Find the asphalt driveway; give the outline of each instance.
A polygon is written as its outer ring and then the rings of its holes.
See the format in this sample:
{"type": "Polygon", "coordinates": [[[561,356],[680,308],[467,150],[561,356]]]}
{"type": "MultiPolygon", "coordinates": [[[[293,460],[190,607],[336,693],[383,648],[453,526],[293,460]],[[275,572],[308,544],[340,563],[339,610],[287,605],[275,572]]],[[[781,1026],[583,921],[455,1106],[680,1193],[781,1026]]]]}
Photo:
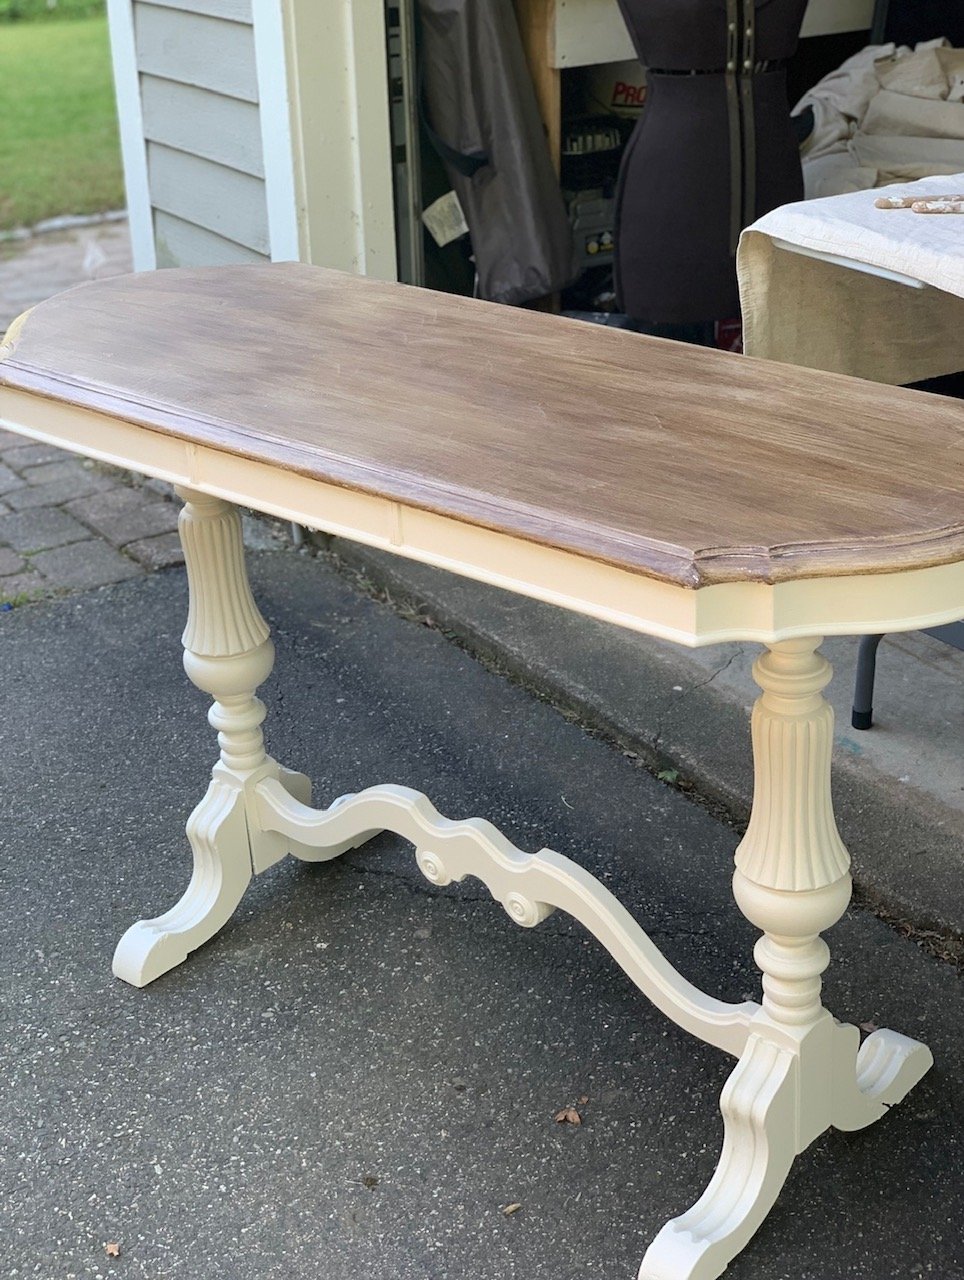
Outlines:
{"type": "MultiPolygon", "coordinates": [[[[163,1280],[468,1280],[632,1279],[650,1236],[699,1194],[715,1165],[720,1133],[716,1101],[729,1061],[678,1030],[652,1009],[590,938],[558,914],[533,931],[516,929],[475,881],[440,891],[420,877],[409,847],[387,836],[327,867],[285,862],[258,879],[225,931],[181,968],[140,992],[110,978],[110,952],[127,924],[169,907],[188,881],[185,814],[203,791],[215,748],[202,699],[179,665],[186,582],[177,570],[0,615],[0,1275],[48,1280],[109,1276],[163,1280]],[[565,1106],[580,1111],[579,1127],[552,1119],[565,1106]]],[[[315,778],[319,802],[379,780],[418,786],[449,816],[485,815],[525,849],[551,845],[605,878],[686,975],[725,999],[757,994],[751,930],[730,902],[728,884],[736,833],[523,690],[488,671],[436,632],[356,593],[325,565],[291,553],[251,556],[254,589],[273,627],[280,660],[264,694],[270,751],[315,778]]],[[[798,1162],[771,1218],[727,1274],[735,1280],[876,1280],[964,1276],[964,993],[960,976],[863,911],[853,910],[832,933],[826,1002],[842,1018],[891,1026],[929,1041],[938,1065],[902,1106],[865,1133],[824,1135],[798,1162]]]]}

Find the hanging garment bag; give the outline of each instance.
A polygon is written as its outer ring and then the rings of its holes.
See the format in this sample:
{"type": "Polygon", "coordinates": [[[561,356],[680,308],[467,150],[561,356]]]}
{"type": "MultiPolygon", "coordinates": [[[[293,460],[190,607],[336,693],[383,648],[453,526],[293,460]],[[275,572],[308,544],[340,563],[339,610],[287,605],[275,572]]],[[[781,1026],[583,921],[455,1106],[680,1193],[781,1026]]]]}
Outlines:
{"type": "Polygon", "coordinates": [[[444,163],[462,206],[476,262],[480,298],[516,305],[549,294],[569,284],[578,273],[571,229],[546,142],[511,0],[419,0],[421,77],[426,129],[444,163]]]}

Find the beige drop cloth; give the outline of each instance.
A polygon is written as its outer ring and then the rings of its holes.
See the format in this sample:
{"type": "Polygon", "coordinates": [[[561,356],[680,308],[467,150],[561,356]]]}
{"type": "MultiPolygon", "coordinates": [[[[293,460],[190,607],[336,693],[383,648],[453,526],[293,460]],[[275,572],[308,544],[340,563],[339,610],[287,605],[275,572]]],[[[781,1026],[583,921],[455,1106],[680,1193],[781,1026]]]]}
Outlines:
{"type": "MultiPolygon", "coordinates": [[[[788,363],[844,373],[882,382],[901,384],[964,370],[964,215],[920,215],[908,210],[878,210],[873,206],[880,190],[866,190],[783,206],[769,213],[742,232],[737,258],[746,354],[788,363]],[[900,273],[926,283],[921,290],[775,247],[774,239],[900,273]]],[[[886,187],[886,195],[964,193],[963,173],[886,187]]]]}

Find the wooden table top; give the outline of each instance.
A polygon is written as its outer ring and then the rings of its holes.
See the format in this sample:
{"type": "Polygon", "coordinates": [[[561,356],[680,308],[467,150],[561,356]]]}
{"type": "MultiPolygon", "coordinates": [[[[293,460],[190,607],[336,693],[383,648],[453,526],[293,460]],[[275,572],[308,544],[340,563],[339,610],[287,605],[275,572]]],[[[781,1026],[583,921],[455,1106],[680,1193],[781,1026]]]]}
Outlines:
{"type": "Polygon", "coordinates": [[[9,334],[0,367],[0,385],[32,392],[208,446],[618,566],[685,587],[901,571],[964,561],[964,405],[954,400],[687,346],[546,315],[502,307],[296,264],[155,272],[87,284],[39,305],[9,334]]]}

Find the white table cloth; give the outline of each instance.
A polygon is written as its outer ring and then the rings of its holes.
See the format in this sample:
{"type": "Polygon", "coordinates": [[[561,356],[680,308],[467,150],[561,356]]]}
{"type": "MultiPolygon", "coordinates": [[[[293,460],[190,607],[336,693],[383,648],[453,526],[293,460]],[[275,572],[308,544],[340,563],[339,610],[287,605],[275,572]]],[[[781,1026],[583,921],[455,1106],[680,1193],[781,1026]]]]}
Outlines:
{"type": "Polygon", "coordinates": [[[963,173],[787,205],[772,211],[743,231],[737,256],[746,354],[898,385],[964,370],[964,215],[921,215],[908,210],[880,210],[873,203],[881,195],[964,193],[963,173]],[[908,278],[905,282],[880,277],[880,270],[908,278]]]}

